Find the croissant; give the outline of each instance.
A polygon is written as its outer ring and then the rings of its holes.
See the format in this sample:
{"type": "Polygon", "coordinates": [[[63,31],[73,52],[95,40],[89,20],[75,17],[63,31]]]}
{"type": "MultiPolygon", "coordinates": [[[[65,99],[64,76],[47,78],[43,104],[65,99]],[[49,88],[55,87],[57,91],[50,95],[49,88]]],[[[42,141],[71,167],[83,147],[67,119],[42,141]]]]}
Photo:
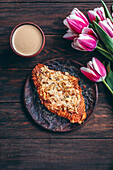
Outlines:
{"type": "Polygon", "coordinates": [[[78,84],[78,78],[75,77],[66,72],[57,71],[49,69],[46,65],[41,64],[37,64],[33,70],[32,73],[32,79],[33,81],[42,104],[44,104],[47,109],[51,112],[59,116],[63,117],[67,119],[72,123],[77,123],[81,124],[86,118],[85,105],[84,97],[83,97],[81,88],[78,84]]]}

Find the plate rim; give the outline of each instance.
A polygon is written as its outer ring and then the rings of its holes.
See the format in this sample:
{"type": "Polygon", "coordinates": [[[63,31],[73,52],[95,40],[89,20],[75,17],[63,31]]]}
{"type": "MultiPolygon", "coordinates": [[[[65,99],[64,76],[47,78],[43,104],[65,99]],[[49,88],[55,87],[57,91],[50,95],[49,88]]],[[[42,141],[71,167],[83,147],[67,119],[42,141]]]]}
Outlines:
{"type": "MultiPolygon", "coordinates": [[[[98,88],[97,83],[94,82],[95,88],[95,101],[93,109],[86,121],[83,122],[83,123],[76,127],[75,128],[64,131],[56,130],[49,129],[40,124],[33,118],[26,105],[25,98],[25,90],[27,82],[30,78],[30,72],[26,79],[24,85],[24,97],[23,95],[24,105],[26,110],[29,114],[32,119],[32,120],[35,124],[48,131],[56,133],[64,133],[73,131],[78,129],[79,128],[80,128],[85,124],[88,122],[92,115],[95,110],[98,100],[98,88]]],[[[47,62],[49,62],[55,60],[62,59],[66,59],[65,57],[59,57],[61,58],[56,58],[47,60],[43,62],[40,62],[40,63],[45,64],[47,62]]],[[[83,64],[75,60],[68,58],[66,58],[69,60],[81,66],[85,66],[83,64]]],[[[37,62],[36,66],[38,64],[39,62],[37,62]]],[[[33,69],[35,67],[34,65],[33,69]]]]}

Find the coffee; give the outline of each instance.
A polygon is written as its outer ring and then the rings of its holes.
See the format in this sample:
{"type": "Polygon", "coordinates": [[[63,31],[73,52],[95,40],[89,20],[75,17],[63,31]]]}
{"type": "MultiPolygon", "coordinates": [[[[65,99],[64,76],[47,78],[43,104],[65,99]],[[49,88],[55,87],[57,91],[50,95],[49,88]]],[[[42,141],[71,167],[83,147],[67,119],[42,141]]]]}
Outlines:
{"type": "Polygon", "coordinates": [[[43,41],[42,35],[39,29],[33,25],[29,24],[24,24],[26,25],[22,25],[17,28],[14,32],[12,38],[12,45],[15,51],[21,55],[25,56],[29,56],[34,54],[38,51],[39,51],[42,45],[42,41],[43,41]]]}

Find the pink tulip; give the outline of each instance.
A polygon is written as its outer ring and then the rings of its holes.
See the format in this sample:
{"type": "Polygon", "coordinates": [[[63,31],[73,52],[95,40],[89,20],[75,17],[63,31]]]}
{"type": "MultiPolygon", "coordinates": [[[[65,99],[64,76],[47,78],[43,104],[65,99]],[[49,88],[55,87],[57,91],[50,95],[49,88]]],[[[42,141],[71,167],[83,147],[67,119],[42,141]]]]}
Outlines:
{"type": "Polygon", "coordinates": [[[64,25],[65,25],[73,32],[77,34],[80,34],[81,33],[83,28],[89,26],[89,24],[88,20],[83,13],[76,8],[74,8],[69,16],[63,21],[64,25]]]}
{"type": "Polygon", "coordinates": [[[73,48],[81,51],[92,51],[96,48],[98,40],[97,39],[95,36],[87,34],[79,34],[79,37],[78,38],[74,38],[74,40],[71,45],[72,45],[73,48]]]}
{"type": "Polygon", "coordinates": [[[105,67],[104,66],[97,58],[93,57],[91,62],[90,60],[87,64],[87,68],[85,67],[81,67],[80,69],[83,74],[89,79],[92,81],[97,82],[105,81],[103,80],[105,79],[107,74],[106,71],[105,67]]]}
{"type": "Polygon", "coordinates": [[[89,10],[88,13],[89,18],[92,23],[94,22],[92,21],[96,21],[96,17],[100,20],[98,21],[102,21],[106,19],[104,9],[103,7],[98,8],[100,7],[98,7],[93,10],[89,10]]]}
{"type": "Polygon", "coordinates": [[[113,24],[109,18],[107,18],[107,19],[103,21],[99,21],[99,23],[98,23],[103,30],[112,38],[113,38],[113,24]]]}
{"type": "Polygon", "coordinates": [[[98,39],[98,36],[97,35],[92,28],[84,27],[82,31],[82,34],[86,34],[91,35],[98,39]]]}
{"type": "Polygon", "coordinates": [[[69,40],[73,40],[75,38],[79,36],[80,35],[73,32],[70,30],[66,31],[68,32],[62,37],[69,40]]]}

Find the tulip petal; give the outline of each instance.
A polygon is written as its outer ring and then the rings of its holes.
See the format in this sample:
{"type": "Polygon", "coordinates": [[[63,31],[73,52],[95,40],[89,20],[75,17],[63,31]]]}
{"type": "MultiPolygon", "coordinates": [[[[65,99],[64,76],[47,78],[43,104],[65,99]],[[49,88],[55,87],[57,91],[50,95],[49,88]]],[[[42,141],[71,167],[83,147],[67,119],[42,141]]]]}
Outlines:
{"type": "Polygon", "coordinates": [[[106,19],[108,25],[109,25],[113,32],[113,24],[109,18],[106,19]]]}
{"type": "Polygon", "coordinates": [[[75,50],[85,51],[85,50],[80,44],[78,41],[79,37],[78,38],[74,38],[74,40],[71,44],[72,48],[77,49],[75,50]]]}
{"type": "Polygon", "coordinates": [[[111,21],[109,21],[111,20],[107,18],[107,20],[101,21],[99,23],[100,27],[112,38],[113,38],[113,25],[111,21]]]}
{"type": "Polygon", "coordinates": [[[90,70],[94,70],[94,69],[92,61],[89,61],[87,64],[87,68],[92,69],[90,70]]]}
{"type": "Polygon", "coordinates": [[[93,10],[96,12],[100,19],[102,21],[106,19],[104,9],[103,7],[98,7],[93,10]]]}
{"type": "Polygon", "coordinates": [[[83,34],[79,34],[79,37],[78,38],[74,38],[74,42],[71,44],[73,48],[81,51],[92,51],[96,48],[97,44],[97,41],[95,37],[91,35],[83,34]]]}
{"type": "Polygon", "coordinates": [[[100,77],[100,80],[101,82],[101,77],[99,76],[102,76],[97,72],[99,71],[95,70],[92,60],[91,62],[90,60],[87,64],[87,68],[88,68],[94,72],[94,73],[100,77]]]}
{"type": "Polygon", "coordinates": [[[86,34],[94,36],[97,38],[99,37],[97,35],[92,28],[84,27],[82,31],[82,34],[86,34]]]}
{"type": "Polygon", "coordinates": [[[70,15],[66,18],[71,19],[72,19],[76,21],[80,21],[84,23],[85,25],[89,25],[89,23],[87,24],[81,17],[74,15],[70,15]]]}
{"type": "Polygon", "coordinates": [[[77,41],[76,43],[74,42],[71,43],[72,48],[73,48],[80,51],[87,51],[83,48],[82,47],[77,41]]]}
{"type": "Polygon", "coordinates": [[[90,60],[87,64],[87,68],[85,67],[81,67],[80,69],[83,74],[92,81],[96,82],[100,82],[104,80],[106,77],[106,70],[104,66],[97,58],[93,57],[91,62],[90,60]]]}
{"type": "Polygon", "coordinates": [[[98,82],[103,82],[101,81],[105,80],[106,76],[104,77],[99,77],[101,78],[96,81],[98,82]]]}
{"type": "Polygon", "coordinates": [[[78,34],[76,34],[71,31],[67,31],[67,33],[62,37],[65,39],[72,40],[76,37],[78,37],[78,34]]]}
{"type": "Polygon", "coordinates": [[[89,9],[88,14],[89,18],[92,24],[94,22],[92,21],[96,21],[96,17],[97,15],[94,11],[90,10],[89,9]]]}
{"type": "Polygon", "coordinates": [[[75,16],[71,16],[70,19],[68,16],[66,19],[68,23],[69,27],[68,28],[77,33],[81,33],[83,28],[87,26],[86,23],[85,23],[79,18],[75,16]]]}
{"type": "Polygon", "coordinates": [[[107,75],[105,67],[97,58],[93,57],[92,60],[93,66],[96,72],[98,72],[98,74],[102,77],[106,77],[106,73],[107,75]]]}
{"type": "Polygon", "coordinates": [[[69,16],[63,21],[64,25],[65,25],[72,31],[76,33],[80,33],[79,34],[81,33],[83,28],[89,26],[89,22],[87,18],[86,19],[85,15],[76,8],[74,9],[73,10],[69,16]]]}
{"type": "Polygon", "coordinates": [[[85,51],[93,51],[95,49],[97,45],[96,38],[90,35],[84,34],[80,34],[78,40],[78,42],[84,50],[85,51]]]}
{"type": "Polygon", "coordinates": [[[66,27],[70,29],[70,27],[67,21],[67,19],[65,19],[64,18],[63,23],[66,27]]]}
{"type": "MultiPolygon", "coordinates": [[[[109,51],[110,49],[110,52],[113,52],[113,39],[101,28],[99,24],[97,24],[94,20],[94,25],[97,32],[100,38],[104,43],[104,44],[109,51]]],[[[111,59],[110,56],[109,58],[111,59]]]]}
{"type": "Polygon", "coordinates": [[[100,75],[97,74],[97,75],[90,69],[85,67],[81,67],[80,69],[83,74],[89,79],[92,81],[96,82],[100,79],[100,75]]]}
{"type": "Polygon", "coordinates": [[[96,21],[96,17],[100,20],[98,21],[102,21],[106,19],[104,9],[103,7],[98,7],[93,10],[89,10],[88,13],[89,18],[92,23],[94,22],[92,21],[96,21]]]}
{"type": "Polygon", "coordinates": [[[82,19],[88,26],[89,24],[89,22],[85,15],[77,8],[74,8],[71,13],[71,15],[75,15],[82,19]]]}

